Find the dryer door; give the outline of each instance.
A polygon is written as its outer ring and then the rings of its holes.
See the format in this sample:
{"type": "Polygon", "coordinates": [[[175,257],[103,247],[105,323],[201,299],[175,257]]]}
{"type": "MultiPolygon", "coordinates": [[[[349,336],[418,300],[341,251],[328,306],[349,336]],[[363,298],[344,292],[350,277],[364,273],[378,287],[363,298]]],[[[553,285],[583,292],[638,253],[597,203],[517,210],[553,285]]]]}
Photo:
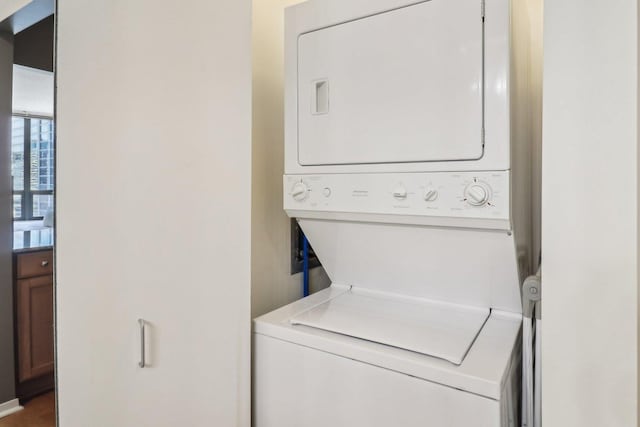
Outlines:
{"type": "Polygon", "coordinates": [[[298,38],[298,160],[301,165],[353,164],[471,160],[483,157],[483,25],[480,0],[433,0],[307,33],[298,38]]]}

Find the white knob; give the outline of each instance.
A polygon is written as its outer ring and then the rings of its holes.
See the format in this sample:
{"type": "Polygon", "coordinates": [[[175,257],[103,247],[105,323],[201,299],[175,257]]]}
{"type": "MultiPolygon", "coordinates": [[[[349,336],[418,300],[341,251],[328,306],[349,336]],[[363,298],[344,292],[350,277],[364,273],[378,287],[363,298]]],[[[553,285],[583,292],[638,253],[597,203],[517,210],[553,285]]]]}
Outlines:
{"type": "Polygon", "coordinates": [[[432,188],[430,188],[426,190],[424,198],[425,201],[430,202],[435,201],[438,197],[438,191],[432,188]]]}
{"type": "Polygon", "coordinates": [[[308,195],[308,189],[306,185],[302,182],[297,182],[292,188],[291,192],[291,196],[297,201],[302,201],[306,199],[308,195]]]}
{"type": "Polygon", "coordinates": [[[393,192],[393,197],[399,200],[403,200],[407,198],[407,192],[406,188],[402,186],[398,186],[393,192]]]}
{"type": "Polygon", "coordinates": [[[491,195],[491,190],[486,184],[482,183],[475,183],[468,186],[465,191],[466,201],[470,204],[474,206],[482,206],[489,202],[491,195]]]}

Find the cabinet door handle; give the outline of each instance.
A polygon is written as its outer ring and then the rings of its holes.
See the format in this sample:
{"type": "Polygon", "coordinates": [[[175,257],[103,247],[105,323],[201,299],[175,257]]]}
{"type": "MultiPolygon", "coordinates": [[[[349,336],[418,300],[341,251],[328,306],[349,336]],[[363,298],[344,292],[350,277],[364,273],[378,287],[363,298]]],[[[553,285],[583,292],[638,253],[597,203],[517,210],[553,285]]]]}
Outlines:
{"type": "Polygon", "coordinates": [[[138,319],[138,322],[140,330],[140,357],[139,366],[140,368],[144,368],[146,367],[145,342],[145,323],[146,323],[144,319],[138,319]]]}
{"type": "Polygon", "coordinates": [[[44,260],[41,262],[41,266],[43,267],[47,267],[49,265],[49,261],[48,260],[44,260]]]}

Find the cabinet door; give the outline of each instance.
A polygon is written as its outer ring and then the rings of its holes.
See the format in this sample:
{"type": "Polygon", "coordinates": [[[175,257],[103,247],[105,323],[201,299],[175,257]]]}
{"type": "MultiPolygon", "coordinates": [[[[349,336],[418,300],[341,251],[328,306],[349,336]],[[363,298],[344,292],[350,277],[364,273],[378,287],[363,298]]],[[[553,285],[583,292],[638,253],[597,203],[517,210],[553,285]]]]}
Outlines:
{"type": "Polygon", "coordinates": [[[53,280],[51,275],[17,281],[17,331],[19,360],[18,367],[18,377],[20,382],[35,378],[53,371],[54,363],[53,350],[54,346],[53,321],[53,280]]]}
{"type": "Polygon", "coordinates": [[[57,156],[56,269],[59,421],[62,427],[84,426],[101,427],[249,426],[250,415],[250,343],[251,13],[249,0],[187,0],[178,2],[149,0],[59,0],[57,18],[57,156]],[[141,356],[140,317],[146,320],[145,368],[138,366],[141,356]]]}

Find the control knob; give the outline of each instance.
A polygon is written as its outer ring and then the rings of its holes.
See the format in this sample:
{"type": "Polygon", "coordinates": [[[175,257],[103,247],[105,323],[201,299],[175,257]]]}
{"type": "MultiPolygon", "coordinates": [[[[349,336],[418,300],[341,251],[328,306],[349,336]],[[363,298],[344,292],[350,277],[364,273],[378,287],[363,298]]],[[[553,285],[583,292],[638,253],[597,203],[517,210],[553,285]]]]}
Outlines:
{"type": "Polygon", "coordinates": [[[304,182],[300,181],[300,182],[295,183],[291,191],[291,195],[295,201],[302,201],[306,199],[308,195],[308,188],[306,184],[304,182]]]}
{"type": "Polygon", "coordinates": [[[479,182],[474,183],[469,185],[465,190],[465,198],[468,203],[473,206],[482,206],[486,204],[490,201],[491,195],[491,189],[487,184],[479,182]]]}
{"type": "Polygon", "coordinates": [[[393,197],[398,200],[404,200],[407,198],[408,194],[406,188],[403,186],[397,186],[393,191],[393,197]]]}
{"type": "Polygon", "coordinates": [[[438,197],[438,191],[432,188],[428,188],[425,192],[424,200],[427,202],[431,202],[435,201],[438,197]]]}

